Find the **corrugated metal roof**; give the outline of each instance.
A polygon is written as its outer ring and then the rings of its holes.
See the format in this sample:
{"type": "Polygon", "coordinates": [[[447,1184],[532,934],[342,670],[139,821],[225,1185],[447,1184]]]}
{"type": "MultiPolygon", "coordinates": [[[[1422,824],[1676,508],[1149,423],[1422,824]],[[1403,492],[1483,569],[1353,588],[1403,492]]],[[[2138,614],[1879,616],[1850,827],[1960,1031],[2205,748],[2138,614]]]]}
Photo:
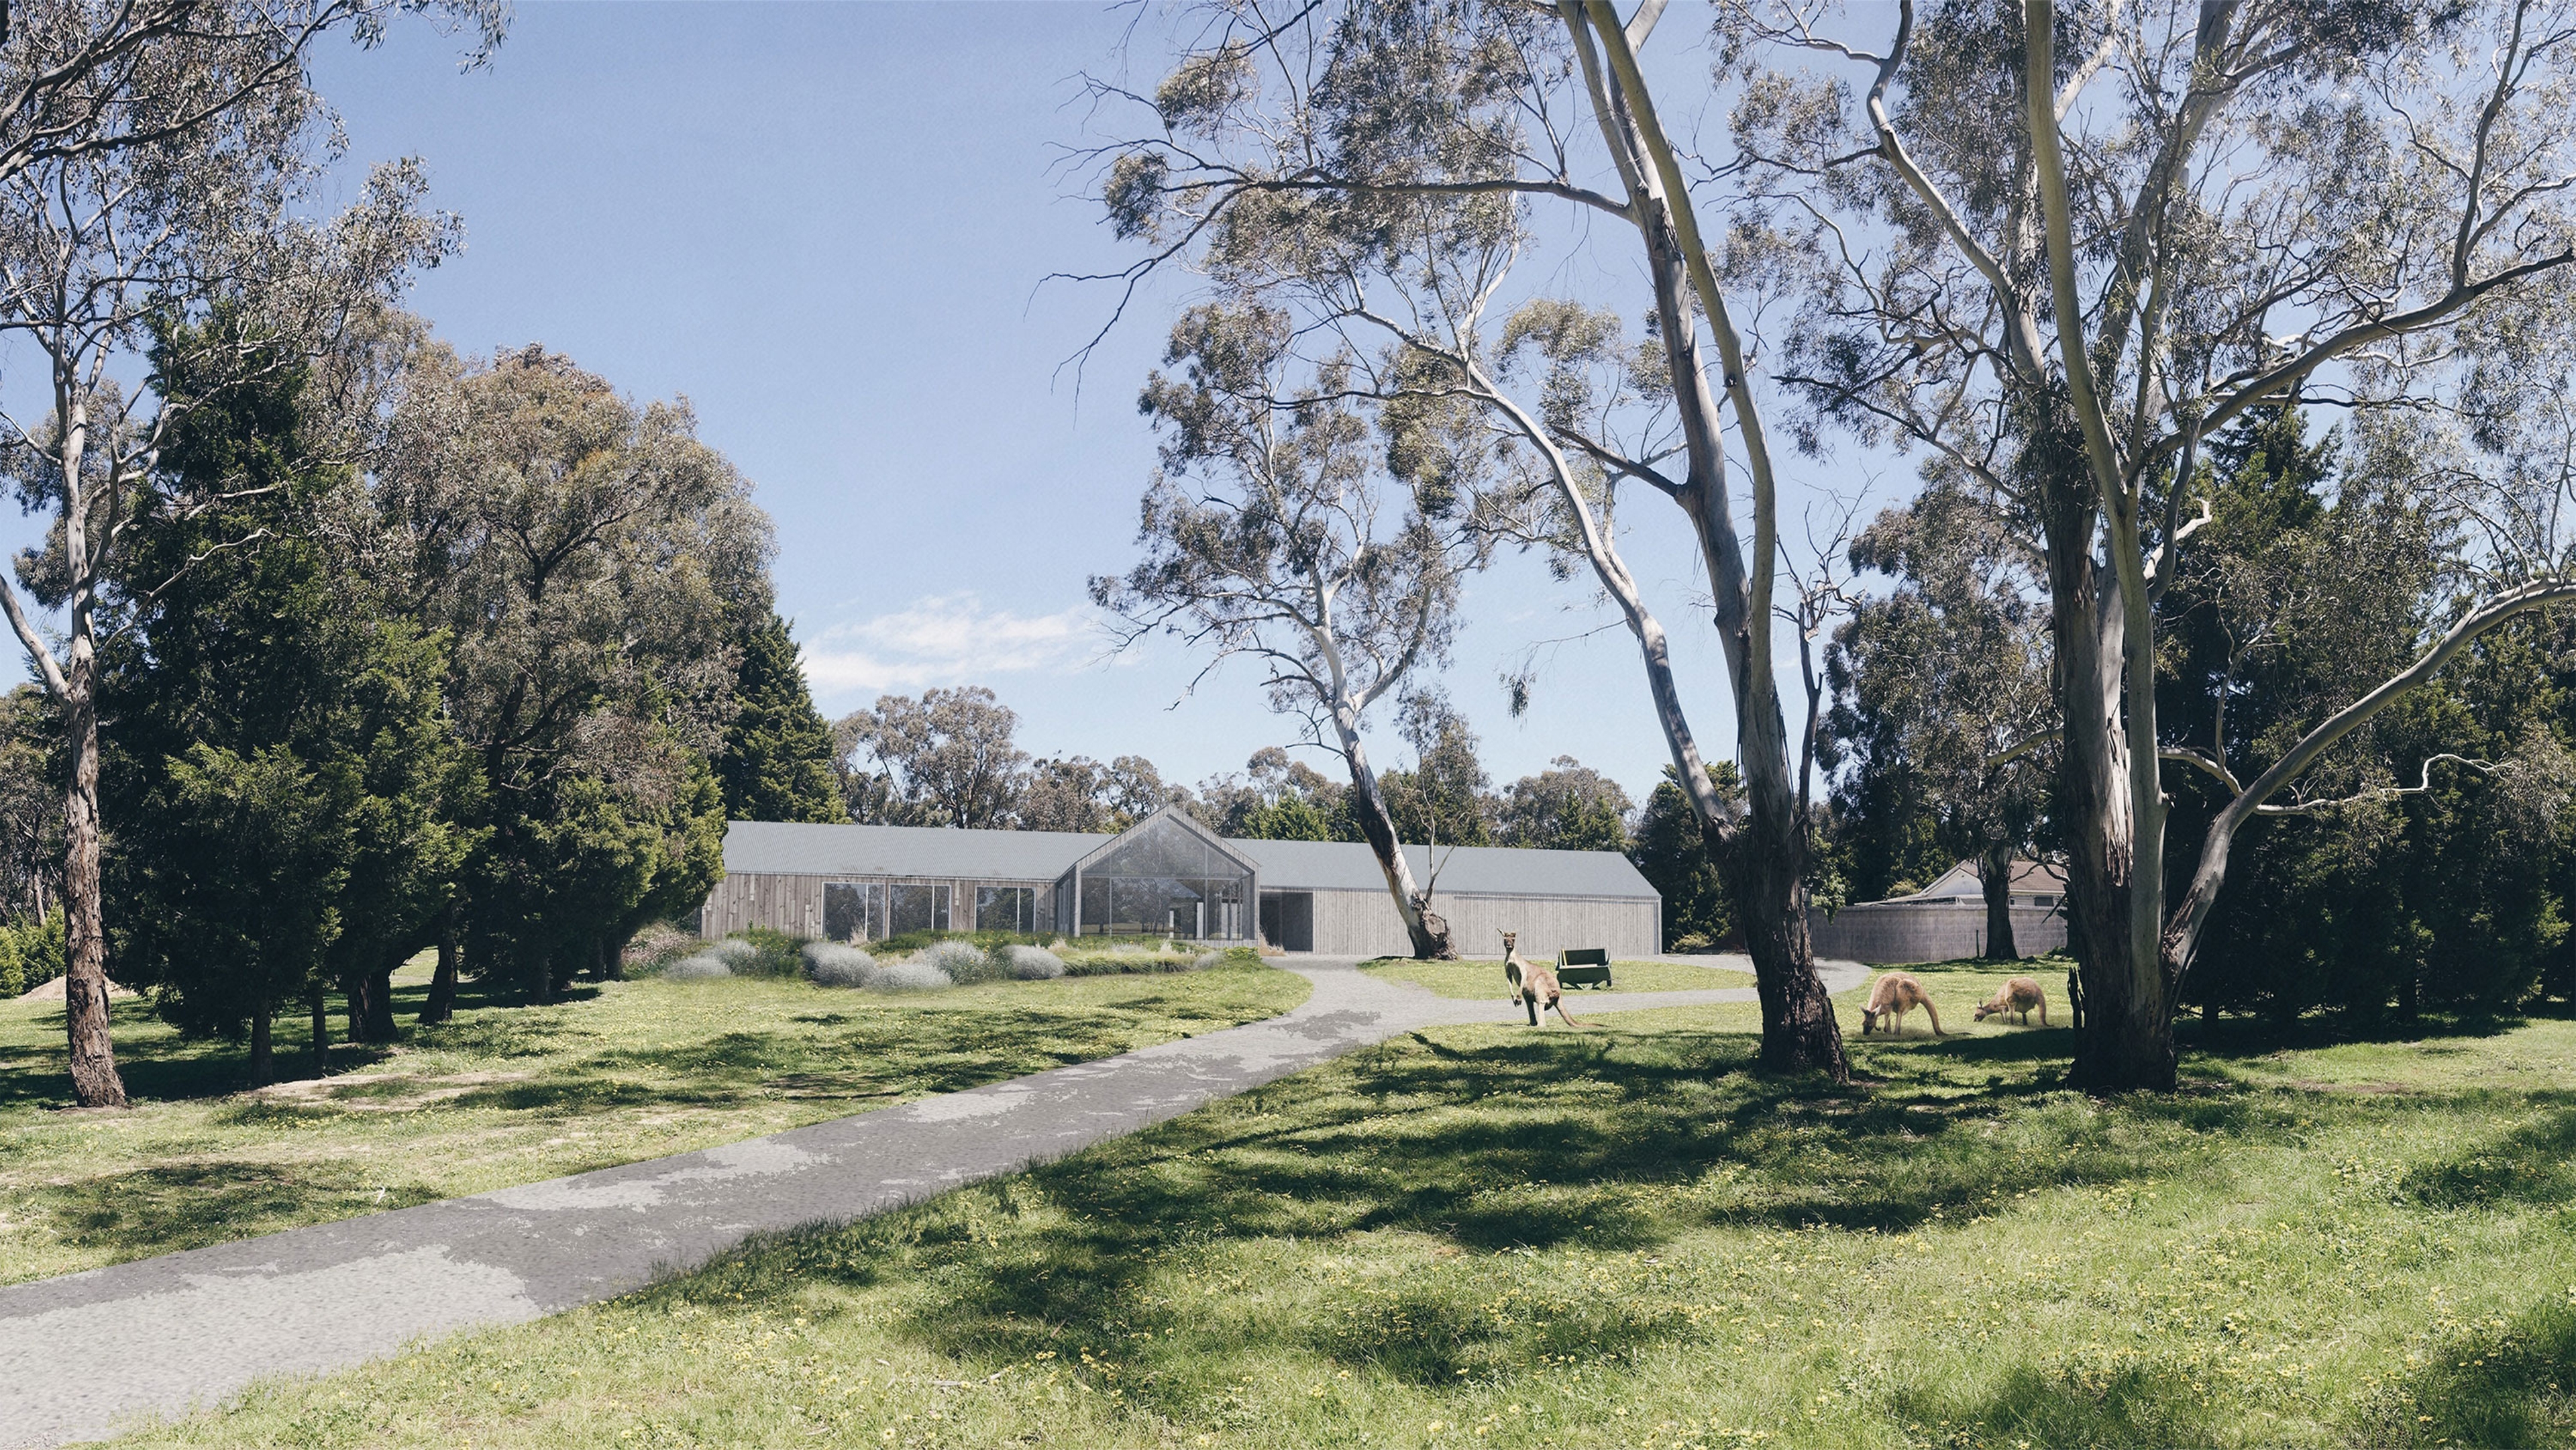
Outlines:
{"type": "MultiPolygon", "coordinates": [[[[728,873],[944,877],[972,879],[1053,879],[1113,838],[1097,834],[736,821],[729,823],[723,852],[728,873]]],[[[1473,894],[1655,898],[1659,895],[1626,858],[1616,853],[1443,846],[1438,889],[1473,894]]],[[[1360,843],[1225,839],[1226,846],[1255,863],[1263,889],[1316,890],[1384,890],[1384,880],[1370,847],[1360,843]]],[[[1430,874],[1429,854],[1422,846],[1407,847],[1418,880],[1430,874]]]]}
{"type": "Polygon", "coordinates": [[[1086,833],[735,821],[729,822],[723,849],[728,873],[938,877],[1052,880],[1111,837],[1086,833]]]}

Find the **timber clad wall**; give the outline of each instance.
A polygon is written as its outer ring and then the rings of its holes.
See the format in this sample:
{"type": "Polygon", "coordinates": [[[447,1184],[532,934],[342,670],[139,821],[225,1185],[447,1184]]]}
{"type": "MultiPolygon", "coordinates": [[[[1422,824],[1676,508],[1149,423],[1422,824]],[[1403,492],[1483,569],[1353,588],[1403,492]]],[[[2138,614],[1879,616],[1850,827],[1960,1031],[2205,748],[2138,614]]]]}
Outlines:
{"type": "Polygon", "coordinates": [[[699,935],[712,939],[757,926],[801,936],[819,938],[822,934],[822,891],[826,878],[818,875],[729,874],[715,887],[701,911],[699,935]]]}
{"type": "MultiPolygon", "coordinates": [[[[1944,961],[1982,956],[1985,948],[1986,916],[1983,902],[1951,904],[1885,902],[1848,905],[1828,920],[1819,915],[1810,920],[1814,951],[1818,957],[1878,964],[1902,964],[1944,961]]],[[[2016,906],[2011,909],[2016,948],[2027,957],[2064,947],[2067,939],[2066,921],[2060,909],[2016,906]]]]}

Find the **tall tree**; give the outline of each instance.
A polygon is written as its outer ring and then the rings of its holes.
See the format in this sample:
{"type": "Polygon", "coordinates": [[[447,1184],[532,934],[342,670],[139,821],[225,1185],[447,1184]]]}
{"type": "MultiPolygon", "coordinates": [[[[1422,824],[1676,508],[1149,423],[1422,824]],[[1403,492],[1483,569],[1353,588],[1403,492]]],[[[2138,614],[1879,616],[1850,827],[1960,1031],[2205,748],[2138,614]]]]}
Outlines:
{"type": "Polygon", "coordinates": [[[476,834],[457,818],[476,798],[470,763],[455,742],[442,704],[443,644],[393,610],[365,573],[335,555],[315,523],[352,502],[354,470],[318,451],[328,434],[311,426],[307,371],[280,370],[193,401],[176,339],[164,349],[163,383],[191,405],[158,456],[174,496],[237,495],[210,507],[134,519],[108,593],[100,697],[111,720],[103,795],[122,822],[108,853],[107,877],[118,885],[109,924],[130,981],[165,985],[159,1005],[191,1029],[250,1030],[256,1077],[269,1074],[268,1013],[332,984],[346,992],[352,1037],[383,1042],[393,1035],[389,977],[400,962],[429,942],[476,834]]]}
{"type": "Polygon", "coordinates": [[[1125,643],[1164,631],[1210,653],[1209,669],[1235,656],[1258,662],[1272,709],[1303,718],[1310,743],[1339,755],[1349,775],[1347,803],[1376,859],[1417,958],[1456,955],[1403,850],[1363,734],[1370,709],[1418,670],[1445,661],[1462,574],[1480,564],[1491,546],[1463,498],[1416,470],[1412,485],[1382,469],[1369,417],[1342,401],[1342,359],[1310,372],[1295,352],[1291,319],[1266,307],[1213,304],[1193,309],[1174,329],[1164,364],[1145,387],[1140,407],[1162,427],[1162,468],[1144,497],[1138,538],[1146,557],[1124,575],[1094,578],[1093,600],[1123,621],[1125,643]]]}
{"type": "Polygon", "coordinates": [[[774,532],[731,463],[699,440],[686,401],[637,405],[568,359],[533,344],[468,368],[434,347],[412,357],[391,443],[375,468],[361,558],[408,590],[413,610],[453,639],[446,690],[449,714],[484,783],[483,838],[424,1017],[436,1021],[449,1009],[456,970],[480,971],[540,1000],[576,972],[612,972],[627,937],[654,914],[685,908],[720,876],[723,799],[708,765],[732,719],[741,641],[773,608],[766,572],[774,532]]]}
{"type": "Polygon", "coordinates": [[[1267,746],[1250,756],[1242,777],[1222,776],[1201,783],[1197,795],[1212,827],[1225,835],[1241,838],[1356,842],[1364,839],[1344,808],[1346,789],[1291,756],[1280,746],[1267,746]]]}
{"type": "Polygon", "coordinates": [[[38,362],[47,412],[39,420],[0,419],[1,464],[25,506],[53,517],[47,548],[19,559],[18,584],[64,619],[59,644],[47,639],[7,581],[0,581],[0,603],[46,690],[62,707],[66,761],[64,897],[70,947],[66,1019],[75,1096],[86,1106],[125,1102],[109,1039],[99,865],[103,828],[98,812],[97,606],[123,531],[138,518],[208,502],[169,494],[154,460],[190,403],[167,396],[143,367],[153,328],[186,322],[187,354],[160,357],[197,380],[194,397],[213,397],[220,383],[324,349],[351,318],[365,316],[453,243],[453,224],[421,212],[422,181],[408,164],[377,169],[357,205],[335,219],[314,220],[311,190],[329,156],[333,129],[304,72],[304,49],[321,31],[346,22],[369,34],[384,10],[359,4],[114,6],[66,3],[37,7],[0,47],[0,88],[38,109],[12,112],[0,132],[0,328],[38,362]]]}
{"type": "Polygon", "coordinates": [[[1279,25],[1242,15],[1198,33],[1153,100],[1164,133],[1111,147],[1103,191],[1118,231],[1154,247],[1126,278],[1183,257],[1232,290],[1301,309],[1300,326],[1322,334],[1370,334],[1397,351],[1365,391],[1433,425],[1414,429],[1515,453],[1504,488],[1561,558],[1590,573],[1634,635],[1678,784],[1728,871],[1763,1002],[1765,1066],[1848,1078],[1848,1065],[1806,932],[1809,845],[1772,658],[1779,487],[1746,339],[1711,267],[1694,201],[1635,56],[1663,9],[1650,4],[1624,24],[1605,0],[1565,0],[1554,10],[1489,4],[1311,7],[1279,25]],[[1671,504],[1708,577],[1748,793],[1737,809],[1712,792],[1675,676],[1667,635],[1619,551],[1609,508],[1620,483],[1640,484],[1671,504]],[[1652,303],[1646,347],[1615,347],[1617,320],[1560,298],[1526,303],[1494,338],[1485,326],[1515,257],[1535,241],[1518,207],[1539,197],[1628,224],[1652,303]],[[1521,396],[1498,364],[1523,350],[1539,356],[1536,397],[1521,396]],[[1734,513],[1738,486],[1751,498],[1749,540],[1734,513]],[[1596,133],[1608,167],[1577,165],[1596,133]],[[1588,374],[1610,373],[1620,386],[1593,394],[1583,384],[1588,374]]]}
{"type": "Polygon", "coordinates": [[[815,709],[787,621],[772,611],[745,634],[734,691],[735,711],[715,765],[727,816],[733,820],[835,823],[849,820],[835,768],[838,752],[832,729],[815,709]]]}
{"type": "Polygon", "coordinates": [[[2147,4],[2061,12],[2046,0],[1855,12],[1837,34],[1807,8],[1746,1],[1720,21],[1721,68],[1744,83],[1737,130],[1754,163],[1738,171],[1810,235],[1817,285],[1786,374],[1827,423],[1932,449],[2020,513],[2046,551],[2062,762],[2053,815],[2068,856],[2070,927],[2087,998],[2076,1077],[2094,1089],[2170,1089],[2176,1068],[2172,1018],[2242,828],[2262,816],[2307,808],[2274,800],[2333,748],[2492,627],[2571,595],[2549,509],[2522,507],[2564,479],[2529,472],[2547,448],[2511,436],[2544,427],[2566,352],[2564,293],[2576,250],[2568,191],[2574,27],[2561,6],[2529,0],[2460,5],[2147,4]],[[2435,443],[2459,515],[2479,519],[2458,577],[2465,606],[2415,644],[2414,662],[2321,714],[2253,775],[2217,771],[2226,794],[2177,898],[2166,893],[2166,738],[2156,711],[2155,605],[2187,545],[2202,438],[2304,386],[2367,415],[2459,420],[2461,449],[2435,443]]]}

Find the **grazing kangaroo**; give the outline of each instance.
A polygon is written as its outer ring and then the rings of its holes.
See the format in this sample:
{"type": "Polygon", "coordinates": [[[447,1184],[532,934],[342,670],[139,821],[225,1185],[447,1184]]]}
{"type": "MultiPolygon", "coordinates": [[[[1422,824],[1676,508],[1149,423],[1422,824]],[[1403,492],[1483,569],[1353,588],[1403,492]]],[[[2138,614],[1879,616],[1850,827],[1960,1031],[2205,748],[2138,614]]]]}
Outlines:
{"type": "Polygon", "coordinates": [[[1563,1008],[1561,987],[1554,973],[1546,967],[1529,961],[1517,951],[1517,933],[1502,932],[1506,953],[1504,965],[1506,978],[1512,990],[1507,1000],[1526,1005],[1530,1026],[1540,1025],[1542,1007],[1552,1010],[1571,1027],[1582,1028],[1587,1025],[1571,1017],[1563,1008]]]}
{"type": "Polygon", "coordinates": [[[2048,1026],[2046,1001],[2043,989],[2035,979],[2027,976],[2017,976],[2010,979],[1988,1001],[1975,1008],[1975,1019],[1981,1022],[1990,1016],[2019,1012],[2022,1025],[2028,1025],[2030,1011],[2038,1010],[2042,1027],[2048,1026]]]}
{"type": "Polygon", "coordinates": [[[1903,1014],[1919,1006],[1930,1018],[1933,1036],[1945,1035],[1940,1027],[1937,1010],[1917,979],[1906,973],[1893,971],[1881,974],[1874,983],[1863,1013],[1863,1035],[1876,1031],[1884,1019],[1888,1033],[1901,1034],[1903,1014]]]}

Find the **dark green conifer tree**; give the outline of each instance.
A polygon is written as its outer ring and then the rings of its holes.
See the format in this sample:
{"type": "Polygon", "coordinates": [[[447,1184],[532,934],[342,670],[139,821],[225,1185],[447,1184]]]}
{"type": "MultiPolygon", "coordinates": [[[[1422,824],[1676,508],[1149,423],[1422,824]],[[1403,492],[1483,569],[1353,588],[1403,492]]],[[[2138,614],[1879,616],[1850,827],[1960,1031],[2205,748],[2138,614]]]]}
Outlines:
{"type": "Polygon", "coordinates": [[[735,694],[737,710],[714,765],[727,817],[734,820],[839,823],[849,819],[834,768],[836,752],[832,729],[814,707],[787,621],[772,611],[744,638],[735,694]]]}

